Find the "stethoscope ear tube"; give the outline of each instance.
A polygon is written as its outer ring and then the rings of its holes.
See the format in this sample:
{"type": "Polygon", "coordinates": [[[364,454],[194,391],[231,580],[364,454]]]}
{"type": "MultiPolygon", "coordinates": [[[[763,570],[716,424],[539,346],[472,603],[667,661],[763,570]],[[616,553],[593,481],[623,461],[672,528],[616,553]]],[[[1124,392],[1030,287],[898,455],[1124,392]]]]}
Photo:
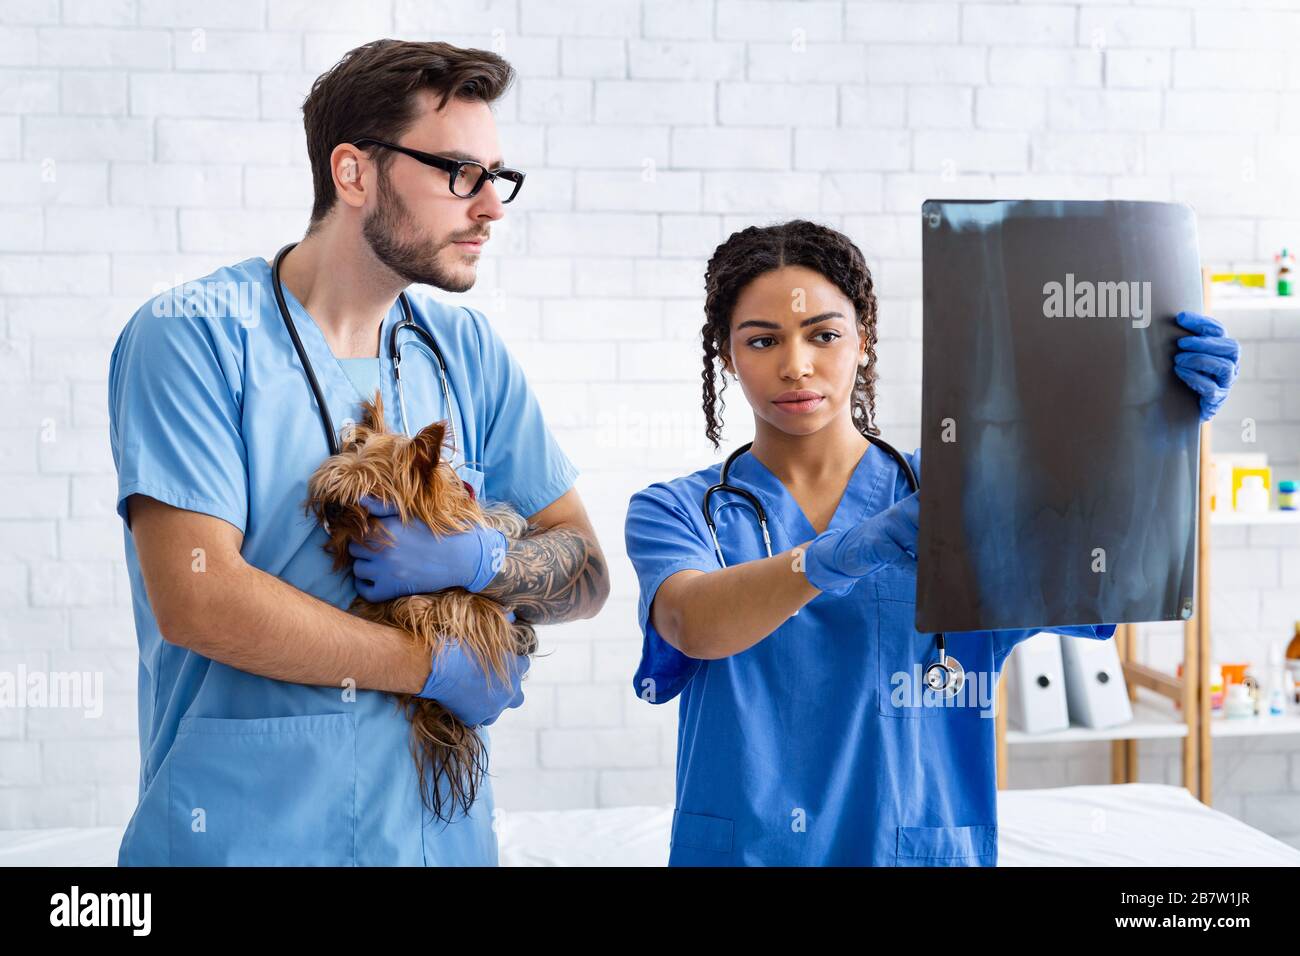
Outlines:
{"type": "Polygon", "coordinates": [[[401,354],[397,342],[399,332],[410,329],[427,346],[434,357],[439,371],[439,382],[444,404],[447,410],[447,423],[452,435],[452,444],[454,448],[457,440],[453,417],[451,396],[445,359],[436,341],[428,331],[414,321],[411,308],[407,298],[403,292],[400,297],[404,314],[404,320],[393,325],[390,331],[388,346],[395,377],[395,382],[402,419],[402,428],[407,437],[411,437],[401,373],[401,354]]]}
{"type": "MultiPolygon", "coordinates": [[[[404,290],[398,296],[403,312],[403,320],[393,325],[390,331],[388,346],[393,369],[403,431],[410,438],[411,434],[401,375],[401,355],[397,343],[398,332],[408,329],[417,334],[434,355],[439,371],[440,387],[447,412],[447,423],[451,431],[453,448],[457,441],[452,409],[452,403],[445,359],[436,341],[428,331],[414,321],[412,307],[404,290]]],[[[296,327],[293,322],[284,297],[280,275],[282,259],[296,246],[296,242],[283,246],[275,257],[272,268],[273,289],[279,311],[292,342],[317,405],[331,456],[339,454],[341,447],[324,394],[296,327]]]]}
{"type": "MultiPolygon", "coordinates": [[[[772,556],[771,541],[767,523],[766,511],[757,496],[747,490],[731,484],[729,480],[729,471],[734,461],[752,446],[752,441],[734,450],[725,461],[720,473],[719,481],[706,490],[702,502],[703,515],[714,545],[716,555],[722,568],[727,566],[718,540],[714,518],[710,506],[711,497],[717,493],[728,493],[738,496],[747,502],[757,517],[764,542],[767,558],[772,556]]],[[[738,502],[724,502],[720,509],[729,505],[738,506],[738,502]]]]}
{"type": "Polygon", "coordinates": [[[339,439],[333,428],[333,422],[323,393],[296,328],[291,318],[283,293],[280,278],[281,263],[286,254],[296,246],[297,242],[284,245],[276,255],[273,265],[273,289],[280,313],[302,365],[311,390],[317,403],[331,457],[338,454],[340,450],[339,439]]]}

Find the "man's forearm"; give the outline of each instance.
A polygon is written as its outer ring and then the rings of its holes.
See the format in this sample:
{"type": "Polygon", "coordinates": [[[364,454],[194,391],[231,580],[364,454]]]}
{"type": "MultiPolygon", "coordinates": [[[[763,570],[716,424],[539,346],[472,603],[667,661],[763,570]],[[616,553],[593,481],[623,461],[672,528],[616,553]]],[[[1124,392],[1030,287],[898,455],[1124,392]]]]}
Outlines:
{"type": "Polygon", "coordinates": [[[511,542],[501,568],[481,594],[512,608],[517,617],[534,625],[593,617],[605,602],[609,587],[607,568],[599,548],[582,532],[562,525],[549,528],[511,542]]]}
{"type": "Polygon", "coordinates": [[[179,634],[167,637],[202,655],[253,674],[294,683],[412,693],[422,689],[430,671],[430,657],[400,629],[370,622],[326,603],[244,562],[214,573],[209,567],[206,584],[190,607],[186,620],[175,627],[179,634]]]}

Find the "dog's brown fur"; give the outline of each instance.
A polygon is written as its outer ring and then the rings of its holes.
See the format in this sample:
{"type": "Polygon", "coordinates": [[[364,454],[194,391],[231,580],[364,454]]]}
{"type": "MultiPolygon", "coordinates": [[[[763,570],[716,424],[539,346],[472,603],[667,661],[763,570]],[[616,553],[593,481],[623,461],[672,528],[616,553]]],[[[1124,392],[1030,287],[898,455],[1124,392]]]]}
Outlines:
{"type": "MultiPolygon", "coordinates": [[[[530,532],[526,520],[504,504],[482,506],[441,456],[446,422],[433,423],[411,438],[388,431],[384,425],[381,395],[377,392],[373,401],[362,403],[363,420],[346,434],[340,453],[325,460],[309,480],[307,507],[330,535],[325,549],[333,558],[335,571],[350,567],[349,543],[368,542],[371,547],[392,539],[360,502],[368,494],[396,507],[404,524],[419,519],[440,536],[467,530],[476,523],[501,530],[510,540],[524,537],[530,532]]],[[[350,611],[369,620],[398,627],[434,655],[440,653],[447,637],[459,638],[467,649],[501,681],[507,681],[508,654],[533,654],[536,649],[535,632],[527,623],[508,621],[505,609],[494,601],[457,587],[433,594],[415,595],[373,605],[358,596],[350,611]]],[[[413,725],[412,750],[420,777],[422,800],[439,817],[449,819],[457,807],[468,813],[486,769],[482,738],[435,701],[401,693],[395,696],[413,725]]]]}

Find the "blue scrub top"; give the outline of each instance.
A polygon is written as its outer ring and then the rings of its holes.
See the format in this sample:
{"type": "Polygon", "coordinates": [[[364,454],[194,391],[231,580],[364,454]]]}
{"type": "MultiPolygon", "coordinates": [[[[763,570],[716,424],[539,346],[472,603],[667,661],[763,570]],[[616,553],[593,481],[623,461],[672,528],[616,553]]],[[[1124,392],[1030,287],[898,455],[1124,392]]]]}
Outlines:
{"type": "MultiPolygon", "coordinates": [[[[650,621],[649,610],[661,582],[683,569],[720,569],[701,509],[704,491],[719,480],[720,463],[681,478],[656,483],[632,496],[626,521],[626,546],[640,583],[639,619],[645,642],[633,689],[642,699],[659,704],[680,698],[671,865],[996,865],[997,850],[994,680],[1012,647],[1037,630],[964,632],[946,635],[948,650],[968,671],[963,706],[940,706],[923,692],[922,669],[937,658],[934,636],[914,631],[916,572],[890,568],[860,580],[843,597],[822,592],[763,641],[723,660],[691,659],[664,640],[650,621]]],[[[895,462],[873,444],[857,464],[829,527],[847,529],[909,494],[908,481],[895,462]]],[[[766,509],[774,554],[811,540],[817,533],[779,479],[750,452],[732,464],[731,482],[756,494],[766,509]]],[[[747,507],[718,507],[739,497],[719,494],[712,497],[719,540],[728,566],[766,557],[756,517],[747,507]]],[[[1077,636],[1109,638],[1114,627],[1051,628],[1077,636]]],[[[919,453],[908,456],[919,477],[919,453]]]]}
{"type": "Polygon", "coordinates": [[[359,396],[368,399],[380,388],[380,370],[378,357],[371,358],[349,358],[337,360],[356,390],[359,396]]]}
{"type": "MultiPolygon", "coordinates": [[[[338,608],[348,608],[356,595],[352,575],[332,572],[324,533],[304,511],[307,479],[329,454],[317,406],[276,304],[269,263],[256,256],[154,297],[129,320],[112,353],[109,380],[110,430],[140,655],[138,698],[141,763],[139,802],[121,843],[120,865],[496,865],[491,779],[485,777],[471,812],[439,822],[421,804],[408,722],[387,692],[290,684],[241,671],[164,641],[150,609],[131,534],[125,526],[127,497],[135,493],[224,520],[243,532],[242,557],[252,565],[338,608]]],[[[579,473],[552,436],[517,361],[479,311],[437,303],[424,289],[408,289],[415,319],[432,333],[445,355],[453,395],[458,471],[481,498],[508,502],[524,515],[533,515],[567,492],[579,473]]],[[[338,430],[359,417],[359,395],[312,318],[286,288],[289,312],[312,362],[338,430]]],[[[446,417],[434,364],[415,334],[403,333],[404,384],[412,431],[446,417]]],[[[382,325],[380,378],[389,429],[402,427],[386,341],[402,310],[396,302],[382,325]]]]}

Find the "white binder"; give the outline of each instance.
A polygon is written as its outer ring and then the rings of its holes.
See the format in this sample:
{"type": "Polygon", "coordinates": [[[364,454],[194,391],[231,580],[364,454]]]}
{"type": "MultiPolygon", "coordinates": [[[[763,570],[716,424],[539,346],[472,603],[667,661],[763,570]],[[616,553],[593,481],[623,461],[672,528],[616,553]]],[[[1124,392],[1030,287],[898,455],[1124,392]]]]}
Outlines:
{"type": "Polygon", "coordinates": [[[1009,723],[1021,731],[1034,734],[1066,729],[1069,725],[1060,636],[1054,633],[1040,633],[1017,644],[1007,663],[1009,723]]]}
{"type": "Polygon", "coordinates": [[[1072,722],[1089,728],[1104,728],[1126,723],[1134,718],[1121,665],[1114,640],[1106,640],[1061,636],[1060,640],[1066,680],[1069,716],[1072,722]]]}

